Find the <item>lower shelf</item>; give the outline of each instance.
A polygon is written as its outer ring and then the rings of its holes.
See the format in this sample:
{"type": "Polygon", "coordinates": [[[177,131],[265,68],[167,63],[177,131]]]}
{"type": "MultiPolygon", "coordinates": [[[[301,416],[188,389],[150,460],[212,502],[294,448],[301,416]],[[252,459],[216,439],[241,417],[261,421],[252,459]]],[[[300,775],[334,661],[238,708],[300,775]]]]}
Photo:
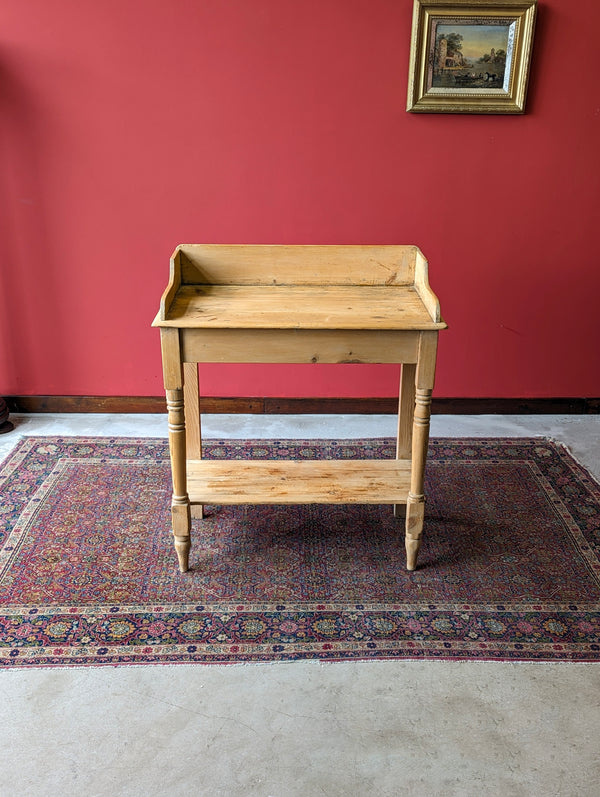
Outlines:
{"type": "Polygon", "coordinates": [[[210,504],[301,504],[340,503],[401,504],[406,502],[410,484],[411,462],[407,460],[312,460],[308,461],[286,460],[187,460],[187,483],[191,503],[210,504]]]}

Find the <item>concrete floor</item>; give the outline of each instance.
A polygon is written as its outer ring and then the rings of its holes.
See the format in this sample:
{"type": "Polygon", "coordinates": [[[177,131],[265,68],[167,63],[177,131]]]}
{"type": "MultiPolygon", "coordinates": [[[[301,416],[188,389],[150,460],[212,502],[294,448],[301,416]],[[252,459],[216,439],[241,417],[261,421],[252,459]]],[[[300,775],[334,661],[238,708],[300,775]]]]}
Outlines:
{"type": "MultiPolygon", "coordinates": [[[[403,661],[330,663],[308,662],[247,665],[99,668],[64,670],[0,671],[0,795],[130,796],[179,795],[235,796],[390,795],[469,795],[597,797],[600,793],[600,664],[459,663],[403,661]]],[[[600,416],[433,416],[433,436],[547,436],[566,444],[575,456],[600,480],[600,416]]],[[[388,416],[207,416],[203,418],[205,436],[213,438],[358,437],[395,435],[395,419],[388,416]]],[[[5,457],[22,434],[166,436],[166,416],[63,415],[14,416],[15,432],[0,437],[0,459],[5,457]]]]}

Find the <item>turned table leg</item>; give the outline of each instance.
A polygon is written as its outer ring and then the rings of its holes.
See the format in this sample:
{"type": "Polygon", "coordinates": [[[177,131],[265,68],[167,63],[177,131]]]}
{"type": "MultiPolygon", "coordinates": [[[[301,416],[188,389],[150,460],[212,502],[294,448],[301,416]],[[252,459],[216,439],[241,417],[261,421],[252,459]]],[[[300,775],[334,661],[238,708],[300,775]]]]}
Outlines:
{"type": "Polygon", "coordinates": [[[419,354],[415,379],[415,404],[413,424],[411,481],[406,510],[406,532],[405,541],[407,560],[407,569],[411,571],[416,569],[417,558],[421,542],[424,522],[424,509],[425,505],[424,486],[425,469],[429,436],[431,401],[434,380],[438,332],[423,332],[420,339],[419,354]]]}
{"type": "Polygon", "coordinates": [[[167,404],[168,418],[169,443],[173,489],[172,502],[172,527],[180,572],[186,572],[189,568],[189,560],[191,523],[190,504],[187,489],[186,448],[186,437],[182,372],[179,344],[179,333],[177,329],[163,328],[161,332],[161,342],[163,358],[163,370],[167,404]]]}
{"type": "Polygon", "coordinates": [[[172,524],[175,549],[177,554],[180,572],[186,572],[189,568],[189,553],[191,545],[190,533],[191,527],[190,503],[187,491],[185,434],[184,404],[182,389],[166,390],[167,402],[169,438],[173,486],[172,505],[172,524]]]}

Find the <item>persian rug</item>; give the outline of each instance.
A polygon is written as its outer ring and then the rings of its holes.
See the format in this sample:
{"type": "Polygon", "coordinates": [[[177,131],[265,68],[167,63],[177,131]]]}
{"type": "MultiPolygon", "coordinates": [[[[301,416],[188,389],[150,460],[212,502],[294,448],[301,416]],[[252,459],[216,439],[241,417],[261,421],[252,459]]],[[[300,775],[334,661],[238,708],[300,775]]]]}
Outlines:
{"type": "MultiPolygon", "coordinates": [[[[432,439],[426,477],[426,523],[418,570],[406,572],[403,521],[394,517],[390,506],[343,505],[208,507],[206,520],[194,519],[191,572],[179,574],[170,531],[170,472],[167,441],[161,439],[24,438],[0,468],[0,667],[249,662],[309,659],[332,660],[386,659],[600,661],[600,487],[564,448],[543,439],[432,439]]],[[[371,440],[206,442],[204,455],[215,458],[393,458],[394,440],[371,440]]]]}

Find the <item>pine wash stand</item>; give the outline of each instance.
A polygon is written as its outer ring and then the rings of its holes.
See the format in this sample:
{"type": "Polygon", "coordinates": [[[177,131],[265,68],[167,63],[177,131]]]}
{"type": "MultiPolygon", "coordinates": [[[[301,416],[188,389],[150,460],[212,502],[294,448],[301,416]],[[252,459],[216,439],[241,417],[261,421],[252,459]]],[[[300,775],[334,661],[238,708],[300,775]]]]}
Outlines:
{"type": "Polygon", "coordinates": [[[428,263],[416,246],[327,246],[203,245],[178,245],[170,264],[170,279],[153,325],[160,328],[164,383],[166,392],[173,488],[172,519],[175,547],[181,572],[189,570],[191,516],[203,518],[203,505],[248,504],[350,503],[392,504],[398,517],[405,513],[407,569],[415,570],[424,519],[424,476],[439,330],[446,328],[437,298],[428,285],[428,263]],[[198,363],[402,363],[398,420],[397,453],[396,460],[334,461],[215,461],[202,458],[198,385],[198,363]]]}

